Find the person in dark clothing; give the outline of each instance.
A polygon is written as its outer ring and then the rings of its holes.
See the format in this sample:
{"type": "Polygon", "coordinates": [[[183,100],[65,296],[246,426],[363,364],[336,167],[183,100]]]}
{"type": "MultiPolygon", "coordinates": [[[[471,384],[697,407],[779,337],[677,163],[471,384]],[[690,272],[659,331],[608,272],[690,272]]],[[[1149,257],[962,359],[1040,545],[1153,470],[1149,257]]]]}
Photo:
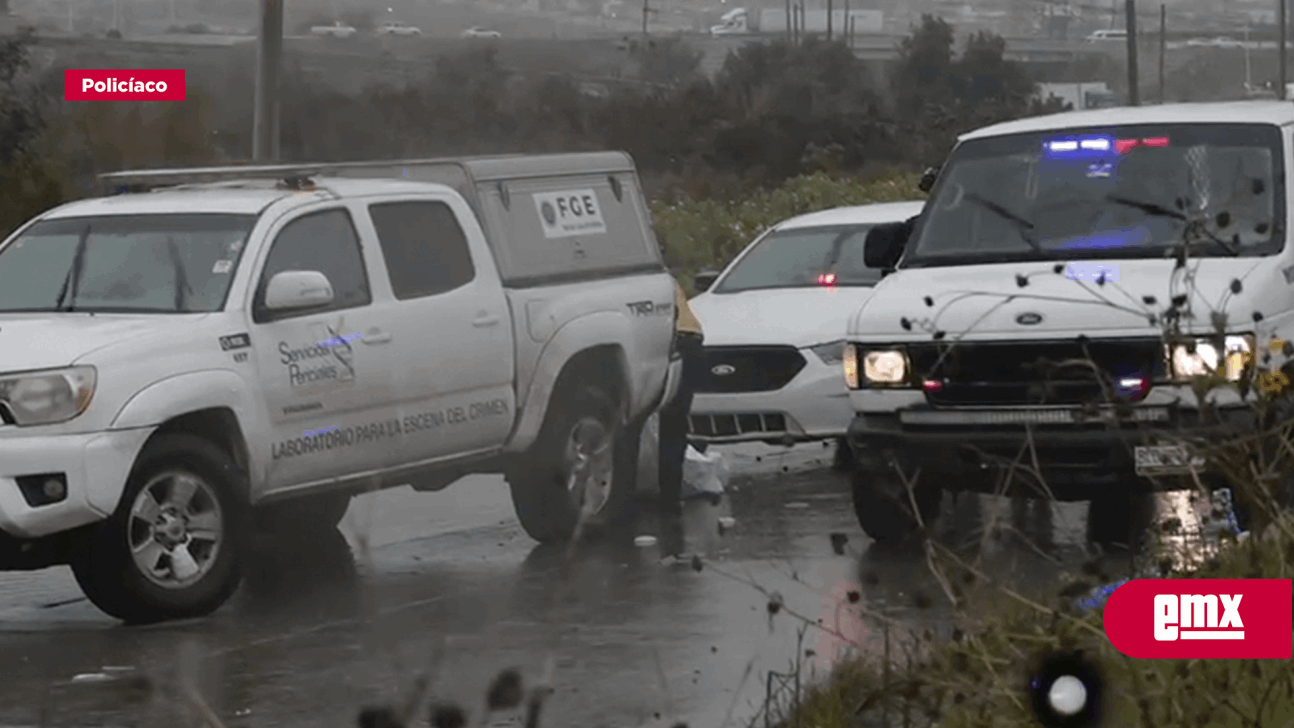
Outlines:
{"type": "Polygon", "coordinates": [[[681,510],[683,468],[688,441],[688,419],[695,390],[704,375],[703,334],[701,324],[689,307],[685,291],[676,283],[675,327],[675,351],[682,361],[682,376],[676,396],[662,407],[659,414],[659,471],[660,507],[667,512],[677,512],[681,510]]]}

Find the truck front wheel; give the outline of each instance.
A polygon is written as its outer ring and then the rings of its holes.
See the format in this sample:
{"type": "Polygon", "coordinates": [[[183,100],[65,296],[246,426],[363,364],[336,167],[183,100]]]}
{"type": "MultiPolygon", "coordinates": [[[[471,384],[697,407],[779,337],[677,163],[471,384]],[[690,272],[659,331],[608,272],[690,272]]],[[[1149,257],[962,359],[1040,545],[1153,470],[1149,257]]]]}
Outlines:
{"type": "Polygon", "coordinates": [[[76,580],[89,600],[105,613],[131,624],[207,615],[225,603],[240,583],[238,545],[235,539],[243,509],[235,494],[243,478],[233,459],[212,443],[187,434],[161,435],[146,445],[130,476],[123,497],[114,515],[96,526],[71,563],[76,580]]]}
{"type": "Polygon", "coordinates": [[[860,525],[866,534],[881,546],[897,545],[918,535],[921,523],[928,529],[938,515],[942,497],[942,488],[917,482],[911,499],[902,480],[896,474],[855,469],[852,474],[851,479],[854,510],[860,525]],[[921,518],[920,525],[913,512],[911,503],[915,499],[921,518]]]}
{"type": "Polygon", "coordinates": [[[628,513],[636,486],[637,448],[638,428],[620,428],[618,422],[618,408],[602,389],[585,385],[576,385],[557,390],[537,440],[529,451],[507,475],[516,512],[523,528],[534,539],[542,543],[567,541],[573,536],[578,522],[594,528],[618,524],[628,513]]]}

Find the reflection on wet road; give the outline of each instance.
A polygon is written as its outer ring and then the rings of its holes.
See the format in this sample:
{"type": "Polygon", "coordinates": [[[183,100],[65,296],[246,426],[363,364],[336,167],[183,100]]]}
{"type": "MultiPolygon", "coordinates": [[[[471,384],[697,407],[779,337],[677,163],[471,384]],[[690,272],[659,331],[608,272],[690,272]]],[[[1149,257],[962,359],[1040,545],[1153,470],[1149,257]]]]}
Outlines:
{"type": "MultiPolygon", "coordinates": [[[[946,602],[919,555],[872,553],[852,514],[846,477],[826,470],[832,452],[817,446],[786,451],[752,446],[729,450],[735,490],[719,502],[690,502],[680,520],[643,516],[635,533],[580,549],[563,582],[562,553],[533,545],[515,523],[505,485],[498,478],[474,476],[436,495],[399,490],[358,498],[339,534],[317,543],[275,544],[256,563],[236,600],[208,619],[138,628],[120,627],[83,601],[67,569],[0,576],[0,724],[80,726],[177,725],[176,702],[130,681],[73,681],[108,666],[131,666],[163,688],[188,669],[226,726],[352,725],[360,705],[401,698],[418,671],[431,670],[437,694],[475,709],[492,674],[511,665],[534,678],[550,657],[556,662],[548,725],[581,726],[669,725],[672,717],[698,726],[745,725],[765,698],[767,671],[788,671],[798,650],[812,650],[821,669],[840,645],[812,631],[798,644],[796,614],[870,647],[877,643],[876,627],[850,618],[840,604],[854,602],[912,625],[946,614],[946,602]],[[767,595],[777,593],[785,608],[770,620],[767,595]],[[631,542],[637,534],[655,534],[657,544],[642,549],[631,542]],[[848,537],[839,554],[833,549],[832,533],[848,537]],[[736,522],[729,530],[718,525],[725,516],[736,522]]],[[[1015,504],[991,497],[945,497],[940,539],[966,540],[997,518],[1024,536],[986,539],[988,567],[1021,583],[1037,585],[1053,582],[1058,566],[1084,559],[1084,504],[1015,504]]]]}

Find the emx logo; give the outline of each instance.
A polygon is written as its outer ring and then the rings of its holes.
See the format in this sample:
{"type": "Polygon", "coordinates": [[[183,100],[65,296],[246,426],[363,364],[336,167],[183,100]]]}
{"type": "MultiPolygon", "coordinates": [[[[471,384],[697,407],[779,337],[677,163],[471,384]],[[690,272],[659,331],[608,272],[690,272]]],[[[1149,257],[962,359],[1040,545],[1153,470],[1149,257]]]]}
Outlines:
{"type": "Polygon", "coordinates": [[[1116,589],[1104,607],[1104,628],[1114,647],[1127,656],[1145,659],[1212,659],[1216,658],[1265,659],[1291,659],[1294,655],[1294,581],[1275,579],[1143,579],[1128,582],[1116,589]]]}

